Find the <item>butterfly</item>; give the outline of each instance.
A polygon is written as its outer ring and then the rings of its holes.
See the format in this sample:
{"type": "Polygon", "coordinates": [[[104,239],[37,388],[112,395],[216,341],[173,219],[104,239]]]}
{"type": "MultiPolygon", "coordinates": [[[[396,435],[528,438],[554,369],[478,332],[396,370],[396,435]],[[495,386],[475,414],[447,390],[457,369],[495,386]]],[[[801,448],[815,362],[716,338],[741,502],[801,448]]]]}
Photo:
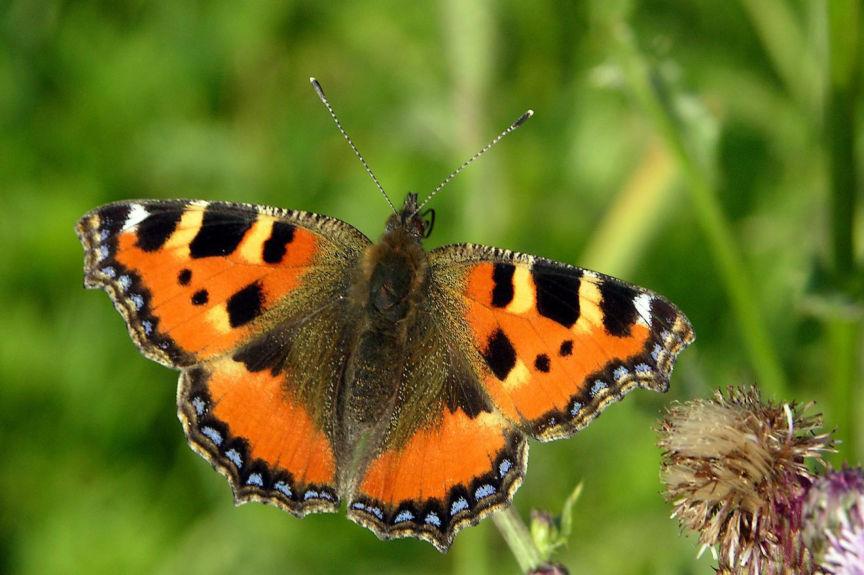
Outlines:
{"type": "Polygon", "coordinates": [[[319,214],[229,202],[190,200],[140,200],[109,203],[82,216],[76,229],[85,251],[85,287],[105,289],[125,320],[133,340],[146,357],[181,371],[176,406],[190,446],[229,480],[237,504],[259,500],[299,516],[347,507],[348,517],[385,539],[412,535],[446,552],[458,530],[509,504],[526,471],[529,437],[544,442],[569,437],[592,421],[606,406],[638,387],[665,392],[677,354],[695,339],[689,321],[673,304],[655,293],[602,274],[536,256],[472,244],[453,244],[426,251],[422,244],[434,221],[421,214],[417,194],[411,194],[388,219],[385,232],[376,243],[346,222],[319,214]]]}

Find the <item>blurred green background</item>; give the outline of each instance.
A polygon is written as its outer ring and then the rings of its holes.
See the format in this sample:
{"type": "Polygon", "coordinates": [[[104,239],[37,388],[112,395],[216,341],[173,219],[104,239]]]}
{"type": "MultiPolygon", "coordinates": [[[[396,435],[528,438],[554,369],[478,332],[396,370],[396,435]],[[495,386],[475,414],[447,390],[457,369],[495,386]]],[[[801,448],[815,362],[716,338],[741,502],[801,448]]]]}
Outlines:
{"type": "Polygon", "coordinates": [[[143,197],[225,199],[317,211],[349,221],[372,238],[381,233],[388,210],[313,93],[307,77],[318,77],[355,140],[397,203],[408,190],[426,194],[454,167],[530,106],[537,115],[436,197],[437,225],[429,245],[470,241],[539,254],[613,274],[663,293],[680,306],[694,323],[698,342],[682,355],[667,396],[638,391],[571,440],[533,446],[529,471],[514,504],[526,521],[533,507],[558,511],[574,484],[585,482],[571,541],[558,557],[574,573],[711,573],[710,552],[697,561],[695,539],[682,537],[661,494],[654,426],[664,405],[734,384],[757,383],[774,400],[813,400],[845,442],[836,460],[860,461],[861,369],[858,181],[860,9],[854,0],[540,1],[443,0],[436,2],[258,2],[5,0],[0,3],[0,208],[0,573],[516,573],[518,566],[489,519],[459,535],[447,556],[413,539],[385,543],[339,515],[296,518],[260,504],[234,508],[227,483],[187,447],[175,413],[175,374],[139,356],[105,294],[82,290],[82,252],[72,228],[80,215],[103,202],[143,197]]]}

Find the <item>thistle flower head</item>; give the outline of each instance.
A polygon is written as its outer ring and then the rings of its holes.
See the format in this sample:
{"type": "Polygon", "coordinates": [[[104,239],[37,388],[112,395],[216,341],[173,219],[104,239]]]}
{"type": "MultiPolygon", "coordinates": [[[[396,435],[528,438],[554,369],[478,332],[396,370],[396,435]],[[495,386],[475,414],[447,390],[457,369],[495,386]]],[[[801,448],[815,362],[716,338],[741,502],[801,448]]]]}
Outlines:
{"type": "Polygon", "coordinates": [[[674,405],[668,409],[660,429],[660,445],[663,450],[661,476],[666,488],[666,497],[674,506],[674,513],[683,527],[698,532],[700,543],[717,551],[720,571],[742,574],[809,573],[809,555],[801,541],[801,503],[813,477],[807,467],[807,461],[822,462],[822,454],[832,448],[831,435],[817,433],[822,418],[806,414],[807,406],[763,402],[756,387],[730,388],[724,394],[718,392],[709,400],[698,400],[674,405]]]}

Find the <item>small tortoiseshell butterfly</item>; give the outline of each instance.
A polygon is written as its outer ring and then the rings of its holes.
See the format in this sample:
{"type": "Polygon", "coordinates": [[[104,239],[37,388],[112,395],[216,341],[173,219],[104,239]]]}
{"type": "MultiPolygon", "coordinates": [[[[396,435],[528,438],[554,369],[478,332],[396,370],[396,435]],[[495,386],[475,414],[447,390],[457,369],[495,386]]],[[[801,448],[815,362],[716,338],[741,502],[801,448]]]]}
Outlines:
{"type": "MultiPolygon", "coordinates": [[[[675,306],[657,294],[608,276],[539,257],[471,244],[448,245],[426,252],[421,244],[432,223],[420,214],[416,195],[410,193],[402,208],[389,218],[384,235],[375,244],[348,223],[318,214],[236,203],[176,200],[121,201],[100,207],[81,218],[76,229],[86,251],[85,286],[105,289],[126,321],[133,340],[147,357],[180,371],[178,413],[191,447],[229,479],[237,503],[261,500],[299,516],[314,512],[334,512],[345,501],[349,517],[382,538],[417,536],[445,552],[458,530],[509,504],[525,473],[529,436],[542,442],[567,437],[586,426],[608,405],[637,387],[666,392],[675,357],[694,337],[689,321],[675,306]]],[[[331,113],[319,85],[312,81],[331,113]]]]}

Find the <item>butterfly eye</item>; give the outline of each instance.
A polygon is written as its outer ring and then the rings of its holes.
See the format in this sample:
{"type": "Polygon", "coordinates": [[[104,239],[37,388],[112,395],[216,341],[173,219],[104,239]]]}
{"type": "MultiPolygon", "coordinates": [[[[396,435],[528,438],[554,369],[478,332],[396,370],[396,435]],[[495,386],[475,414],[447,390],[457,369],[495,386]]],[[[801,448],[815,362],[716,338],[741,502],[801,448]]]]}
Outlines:
{"type": "Polygon", "coordinates": [[[428,238],[431,234],[434,226],[435,220],[435,213],[434,209],[430,208],[420,214],[420,217],[423,221],[423,238],[428,238]]]}

